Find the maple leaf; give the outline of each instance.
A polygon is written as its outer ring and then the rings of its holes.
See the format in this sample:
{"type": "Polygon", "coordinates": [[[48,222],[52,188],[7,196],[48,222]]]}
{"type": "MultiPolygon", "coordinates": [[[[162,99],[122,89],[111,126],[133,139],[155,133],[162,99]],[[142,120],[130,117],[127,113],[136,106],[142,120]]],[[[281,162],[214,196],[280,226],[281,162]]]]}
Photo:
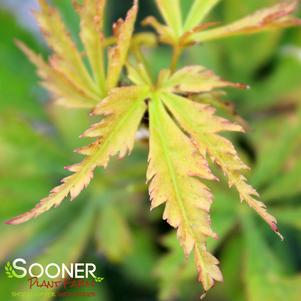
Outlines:
{"type": "Polygon", "coordinates": [[[221,0],[195,0],[192,5],[189,12],[184,25],[183,30],[185,32],[192,30],[194,28],[199,25],[210,12],[220,1],[221,0]]]}
{"type": "Polygon", "coordinates": [[[200,66],[186,67],[185,77],[189,78],[189,72],[193,79],[191,83],[183,81],[183,85],[179,87],[177,77],[184,72],[180,70],[170,77],[166,71],[162,71],[157,84],[157,91],[153,91],[149,85],[151,81],[143,67],[135,68],[129,66],[129,78],[137,85],[113,89],[111,94],[94,108],[93,114],[106,116],[101,122],[94,125],[82,135],[88,137],[99,137],[97,141],[91,145],[76,151],[87,156],[84,162],[68,167],[74,174],[62,180],[63,184],[55,188],[49,196],[41,201],[34,209],[11,220],[7,223],[19,224],[39,215],[54,206],[58,206],[69,193],[73,200],[90,181],[96,166],[106,166],[110,156],[117,154],[122,157],[133,148],[135,134],[146,108],[145,100],[149,99],[150,137],[150,151],[147,178],[150,184],[149,189],[153,208],[166,203],[164,218],[174,227],[178,229],[178,237],[187,256],[193,249],[196,263],[199,273],[199,279],[206,291],[212,287],[215,281],[222,281],[222,276],[218,266],[218,260],[206,250],[206,240],[208,236],[217,238],[216,234],[211,230],[209,212],[212,201],[211,191],[200,180],[214,180],[215,178],[209,169],[206,157],[206,151],[222,167],[229,179],[230,183],[235,180],[241,194],[250,206],[254,207],[277,232],[276,220],[265,211],[261,204],[250,197],[254,190],[249,191],[245,187],[250,187],[245,183],[240,171],[246,167],[239,159],[231,143],[227,140],[215,134],[221,131],[240,131],[241,127],[214,115],[214,111],[210,107],[195,103],[188,99],[177,95],[171,92],[177,87],[177,91],[186,92],[192,91],[200,93],[216,88],[228,86],[238,86],[236,84],[225,82],[213,73],[205,70],[200,66]],[[184,133],[165,109],[164,104],[169,110],[188,134],[184,133]],[[196,86],[198,75],[204,82],[196,86]],[[188,125],[183,122],[186,116],[190,116],[188,125]],[[182,111],[178,116],[176,108],[182,111]],[[206,81],[203,72],[207,75],[206,81]],[[187,86],[187,91],[182,90],[187,86]],[[190,128],[191,123],[195,125],[190,128]]]}
{"type": "Polygon", "coordinates": [[[38,74],[42,81],[42,86],[49,90],[53,94],[56,103],[64,106],[70,108],[91,108],[95,106],[99,100],[98,96],[93,93],[90,93],[90,91],[82,90],[81,87],[77,86],[67,77],[65,75],[46,63],[42,57],[36,54],[31,50],[23,43],[17,40],[17,44],[21,50],[25,53],[31,62],[38,67],[38,74]]]}
{"type": "Polygon", "coordinates": [[[254,13],[228,25],[219,27],[201,32],[198,33],[196,32],[191,35],[189,39],[196,42],[200,42],[244,34],[251,34],[268,30],[293,26],[301,24],[301,20],[298,19],[290,14],[295,11],[299,0],[293,0],[291,1],[284,1],[271,7],[260,10],[254,13]]]}
{"type": "Polygon", "coordinates": [[[215,134],[221,131],[240,131],[241,127],[215,115],[212,108],[192,101],[173,92],[187,93],[192,91],[196,93],[204,93],[217,88],[229,86],[235,87],[240,85],[224,81],[213,73],[200,66],[192,66],[178,71],[171,75],[166,70],[161,72],[155,90],[150,86],[151,80],[142,65],[137,69],[129,65],[129,77],[135,85],[127,87],[113,89],[110,95],[94,108],[93,114],[105,116],[101,122],[94,125],[82,135],[88,137],[98,137],[95,143],[76,151],[88,157],[81,163],[68,167],[74,174],[64,179],[63,184],[55,188],[47,198],[42,200],[34,209],[9,221],[14,224],[21,223],[39,215],[54,206],[58,206],[69,193],[73,200],[90,181],[96,166],[106,166],[111,156],[117,154],[122,157],[133,148],[135,134],[146,108],[145,100],[149,99],[150,141],[149,167],[147,176],[153,209],[166,202],[164,217],[173,227],[178,228],[178,237],[187,255],[194,250],[196,264],[199,271],[199,279],[202,283],[205,290],[211,289],[215,280],[222,281],[222,275],[217,265],[219,261],[206,250],[206,240],[208,236],[217,238],[216,234],[211,230],[209,212],[212,198],[208,188],[202,183],[200,179],[215,180],[209,168],[206,158],[206,152],[221,166],[228,177],[231,184],[236,180],[234,184],[238,187],[242,197],[263,216],[276,232],[276,220],[262,209],[262,204],[250,198],[253,191],[245,182],[240,172],[246,167],[239,159],[231,143],[224,138],[215,134]],[[173,117],[169,116],[164,106],[168,108],[173,117]],[[185,123],[187,116],[189,116],[189,124],[185,123]],[[176,124],[174,118],[178,121],[182,128],[176,124]]]}
{"type": "MultiPolygon", "coordinates": [[[[184,131],[190,138],[191,147],[196,146],[199,152],[199,157],[206,158],[207,153],[223,170],[228,177],[230,185],[235,185],[239,192],[241,197],[264,218],[274,231],[278,232],[275,218],[266,212],[264,205],[253,198],[253,194],[257,195],[254,189],[246,183],[241,171],[246,168],[245,164],[240,160],[232,144],[227,140],[216,133],[223,131],[242,131],[241,127],[231,123],[224,119],[214,115],[214,111],[211,107],[193,102],[188,99],[167,91],[176,87],[178,91],[184,92],[181,88],[185,87],[185,79],[182,86],[178,86],[181,80],[177,81],[165,77],[166,83],[162,82],[162,85],[166,90],[162,88],[161,93],[156,97],[165,105],[184,131]]],[[[202,283],[205,290],[213,286],[214,280],[222,281],[219,272],[216,268],[217,261],[201,252],[197,249],[198,243],[197,237],[201,237],[201,234],[194,236],[193,243],[188,235],[181,235],[181,224],[179,220],[184,224],[185,218],[180,219],[171,209],[166,209],[164,216],[172,226],[178,227],[178,237],[183,245],[190,242],[195,246],[195,257],[199,272],[199,279],[202,283]],[[202,258],[202,264],[199,263],[202,258]]],[[[165,200],[170,208],[169,202],[172,202],[172,195],[171,190],[177,197],[180,190],[177,187],[165,189],[166,194],[164,200],[164,196],[160,190],[164,186],[161,182],[166,181],[165,185],[175,184],[164,175],[164,170],[161,180],[156,180],[157,175],[151,180],[156,182],[150,186],[150,192],[154,204],[160,204],[165,200]]],[[[192,81],[187,92],[192,90],[199,93],[205,92],[221,85],[226,86],[235,86],[235,84],[224,82],[218,78],[211,72],[207,72],[207,80],[199,81],[202,84],[196,85],[197,81],[192,81]]],[[[174,140],[169,149],[180,154],[184,147],[183,138],[184,135],[179,128],[178,133],[166,133],[164,137],[166,141],[172,137],[180,142],[176,147],[174,140]]],[[[204,222],[198,225],[194,221],[193,214],[186,213],[190,218],[188,219],[193,226],[194,230],[202,231],[204,226],[209,231],[209,226],[204,222]]],[[[202,176],[194,172],[192,166],[198,166],[195,161],[186,172],[186,179],[190,185],[190,191],[193,182],[189,177],[189,173],[198,176],[202,179],[202,176]]],[[[202,73],[196,73],[194,69],[203,70],[202,67],[192,67],[190,69],[186,67],[186,73],[185,77],[190,77],[186,74],[191,70],[191,75],[202,77],[202,73]]],[[[202,209],[210,210],[206,205],[206,200],[198,196],[199,203],[197,203],[202,209]]],[[[159,112],[152,112],[150,109],[150,127],[151,131],[150,140],[150,145],[152,145],[152,115],[159,115],[159,112]]],[[[196,194],[190,192],[189,194],[184,191],[180,195],[185,199],[184,203],[190,204],[188,194],[193,196],[196,194]]],[[[179,159],[170,154],[169,160],[177,166],[179,164],[184,165],[185,162],[177,163],[179,159]]],[[[162,129],[164,122],[157,122],[157,128],[160,124],[160,130],[164,133],[162,129]]],[[[172,208],[176,211],[176,207],[183,208],[183,205],[174,204],[172,208]]],[[[185,179],[185,173],[180,179],[183,187],[185,179]]],[[[182,159],[189,156],[186,154],[182,154],[182,159]]],[[[182,74],[182,69],[174,74],[182,74]]],[[[151,156],[150,163],[155,159],[151,156]]],[[[153,155],[154,157],[159,156],[159,153],[153,155]]],[[[174,171],[177,175],[182,173],[174,171]]],[[[203,188],[203,193],[208,190],[203,188]]],[[[207,195],[207,201],[211,199],[207,195]]]]}
{"type": "Polygon", "coordinates": [[[226,87],[243,88],[241,89],[248,88],[248,86],[240,83],[234,83],[224,80],[215,74],[211,71],[202,66],[196,65],[192,66],[187,66],[177,71],[171,75],[169,71],[170,70],[162,71],[160,77],[167,80],[161,82],[161,88],[167,91],[168,90],[171,92],[180,94],[184,93],[189,93],[210,92],[214,89],[222,88],[226,87]]]}
{"type": "Polygon", "coordinates": [[[167,25],[162,25],[152,18],[145,22],[155,26],[162,40],[174,46],[174,56],[169,70],[162,70],[159,74],[157,82],[153,82],[141,60],[140,55],[136,56],[138,64],[134,65],[130,64],[127,59],[131,44],[138,7],[136,0],[125,20],[118,20],[113,27],[116,46],[108,50],[108,71],[104,73],[104,40],[102,30],[102,16],[105,2],[100,0],[86,0],[83,5],[75,5],[81,17],[81,37],[92,72],[92,77],[86,68],[80,55],[63,24],[57,11],[53,9],[45,1],[39,0],[42,10],[37,17],[46,38],[54,53],[48,64],[20,43],[20,46],[33,62],[37,65],[45,86],[59,98],[61,103],[70,106],[84,106],[92,108],[92,114],[102,117],[101,121],[91,126],[82,136],[97,139],[91,144],[76,151],[85,156],[84,161],[66,168],[74,173],[62,180],[62,184],[53,189],[50,194],[30,211],[12,219],[7,223],[18,224],[38,216],[53,207],[57,207],[69,194],[72,201],[90,182],[96,167],[106,167],[111,156],[117,155],[122,158],[133,149],[136,133],[146,111],[149,116],[149,163],[147,177],[152,205],[152,209],[165,204],[164,217],[172,227],[177,228],[177,236],[187,256],[193,251],[200,281],[207,292],[217,281],[222,281],[222,275],[216,258],[206,250],[207,237],[217,238],[210,225],[210,209],[212,202],[212,195],[204,180],[216,180],[209,167],[209,159],[221,168],[228,180],[230,187],[235,186],[241,198],[260,215],[281,238],[275,218],[267,212],[265,205],[256,199],[258,195],[254,188],[247,183],[243,173],[248,168],[241,160],[231,142],[222,136],[220,132],[243,132],[241,126],[217,116],[211,106],[196,102],[189,98],[191,94],[202,95],[224,87],[246,88],[246,85],[225,81],[211,71],[202,66],[188,66],[174,72],[178,58],[184,47],[192,43],[224,36],[234,35],[246,32],[251,33],[276,27],[283,27],[299,24],[299,21],[289,15],[296,7],[296,1],[289,1],[259,12],[234,24],[216,29],[202,31],[207,25],[191,28],[201,22],[218,1],[195,1],[184,24],[181,17],[180,1],[156,0],[167,25]],[[123,67],[127,62],[128,76],[133,85],[122,87],[117,87],[123,67]]]}
{"type": "Polygon", "coordinates": [[[103,32],[103,18],[106,0],[85,0],[82,5],[77,4],[76,8],[80,17],[80,37],[82,42],[84,46],[85,52],[92,70],[94,80],[98,88],[101,95],[105,95],[106,88],[105,85],[105,77],[104,54],[104,45],[105,39],[103,32]]]}
{"type": "Polygon", "coordinates": [[[243,34],[251,34],[263,31],[300,25],[301,21],[295,17],[289,15],[296,10],[298,4],[298,0],[290,0],[281,2],[271,7],[260,10],[235,22],[228,25],[219,27],[212,29],[206,29],[216,24],[214,23],[202,23],[207,14],[217,5],[220,0],[195,0],[186,18],[182,23],[182,16],[177,14],[176,11],[180,10],[180,5],[179,1],[162,0],[157,2],[158,7],[162,14],[167,25],[162,24],[153,17],[146,18],[142,24],[152,26],[159,34],[161,42],[176,46],[186,47],[191,44],[243,34]]]}
{"type": "Polygon", "coordinates": [[[109,62],[107,72],[105,70],[105,49],[107,45],[103,31],[103,16],[106,0],[85,0],[81,6],[78,2],[73,2],[76,9],[80,17],[80,38],[84,47],[84,53],[92,70],[92,77],[83,61],[83,56],[77,48],[57,9],[49,6],[45,0],[39,0],[41,10],[35,13],[36,18],[40,26],[42,32],[49,46],[54,51],[47,62],[41,57],[29,49],[21,42],[16,43],[23,51],[37,68],[44,87],[50,91],[58,104],[71,108],[92,108],[102,99],[108,94],[108,91],[116,86],[127,57],[130,46],[133,29],[137,13],[138,5],[136,0],[124,21],[120,19],[113,25],[114,39],[116,45],[108,49],[108,58],[109,62]]]}
{"type": "MultiPolygon", "coordinates": [[[[224,131],[242,131],[241,126],[232,123],[220,117],[214,115],[214,109],[209,106],[194,102],[187,98],[176,94],[199,93],[205,93],[221,87],[244,87],[244,85],[224,81],[213,73],[201,66],[190,66],[176,71],[172,76],[168,70],[161,71],[156,87],[157,91],[149,93],[150,152],[147,178],[150,184],[149,189],[153,208],[165,203],[166,205],[163,217],[174,227],[178,229],[178,237],[186,255],[194,250],[196,264],[199,271],[199,279],[206,291],[214,285],[214,280],[221,281],[222,277],[217,265],[219,261],[206,251],[205,241],[208,236],[216,237],[210,227],[209,211],[212,200],[208,188],[200,182],[201,179],[214,180],[215,178],[210,171],[206,158],[207,152],[212,160],[220,166],[229,180],[229,185],[235,185],[239,192],[241,197],[262,216],[275,232],[279,234],[274,217],[267,213],[263,204],[252,197],[257,194],[253,188],[246,183],[242,171],[248,168],[239,158],[232,144],[218,133],[224,131]],[[184,159],[189,157],[189,161],[184,159]]],[[[129,66],[129,77],[138,87],[148,87],[150,80],[142,66],[135,68],[129,66]]]]}
{"type": "Polygon", "coordinates": [[[56,207],[70,194],[72,200],[89,184],[93,176],[94,169],[98,166],[106,166],[111,156],[119,154],[120,159],[132,150],[135,138],[136,131],[146,109],[144,101],[146,95],[146,91],[137,87],[128,87],[124,88],[117,88],[111,92],[109,96],[101,102],[101,105],[94,108],[93,115],[105,116],[100,122],[95,124],[82,135],[86,137],[98,137],[98,139],[90,145],[76,150],[77,152],[87,157],[80,163],[65,168],[75,173],[62,180],[62,184],[52,190],[50,195],[41,201],[34,209],[11,220],[7,223],[16,224],[21,223],[39,215],[48,210],[54,206],[56,207]]]}
{"type": "Polygon", "coordinates": [[[157,96],[153,96],[153,101],[150,106],[150,143],[149,166],[147,176],[150,183],[149,191],[152,202],[152,209],[166,202],[163,218],[167,220],[169,224],[178,229],[178,237],[184,249],[186,255],[190,254],[192,248],[195,253],[195,258],[200,274],[200,278],[206,291],[213,285],[214,280],[222,281],[222,276],[217,266],[218,260],[208,253],[205,242],[208,235],[217,239],[217,235],[211,230],[210,225],[209,209],[212,202],[212,198],[211,194],[206,186],[200,182],[200,179],[214,180],[214,178],[207,165],[207,163],[197,152],[190,140],[176,125],[164,108],[157,96]],[[182,158],[190,158],[186,160],[182,158]]]}
{"type": "Polygon", "coordinates": [[[214,163],[220,166],[224,173],[228,178],[230,187],[234,185],[237,189],[240,195],[241,200],[245,200],[249,206],[256,210],[259,215],[269,224],[273,231],[277,232],[281,236],[278,232],[275,218],[266,212],[266,208],[264,204],[254,199],[254,196],[258,198],[258,193],[251,186],[246,183],[245,178],[241,173],[247,167],[239,158],[231,142],[217,133],[224,131],[243,131],[239,125],[232,124],[221,118],[213,115],[214,111],[211,107],[193,102],[179,96],[167,93],[162,96],[165,104],[186,132],[190,134],[200,152],[205,156],[208,154],[214,163]]]}

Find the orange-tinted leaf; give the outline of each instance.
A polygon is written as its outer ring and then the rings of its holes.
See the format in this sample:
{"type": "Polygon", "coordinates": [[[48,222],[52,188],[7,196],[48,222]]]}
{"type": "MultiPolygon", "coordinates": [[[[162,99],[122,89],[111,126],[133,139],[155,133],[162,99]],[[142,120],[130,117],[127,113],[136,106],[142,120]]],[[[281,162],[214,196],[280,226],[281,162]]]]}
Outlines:
{"type": "Polygon", "coordinates": [[[126,61],[130,45],[138,10],[138,2],[139,1],[135,0],[132,8],[129,12],[125,20],[120,19],[115,23],[113,28],[114,34],[117,39],[117,45],[109,50],[108,54],[109,56],[108,72],[107,85],[107,89],[109,90],[117,85],[122,69],[126,61]]]}
{"type": "Polygon", "coordinates": [[[54,188],[51,192],[49,196],[40,201],[38,205],[30,211],[8,221],[9,224],[20,224],[40,215],[53,207],[59,206],[62,201],[69,195],[72,201],[89,184],[93,176],[94,169],[98,166],[106,166],[111,156],[118,154],[120,159],[132,150],[134,144],[136,132],[146,108],[144,101],[147,92],[146,88],[128,87],[116,89],[94,109],[94,114],[104,116],[103,120],[86,131],[83,136],[98,137],[94,143],[77,151],[87,157],[80,163],[67,167],[73,174],[63,179],[61,185],[54,188]]]}
{"type": "Polygon", "coordinates": [[[192,138],[199,151],[204,157],[208,154],[212,160],[219,166],[228,178],[230,187],[234,185],[238,191],[242,201],[246,201],[248,205],[254,209],[270,226],[274,232],[275,232],[282,238],[278,231],[276,219],[268,213],[264,204],[254,198],[259,196],[255,189],[245,182],[246,180],[242,173],[247,167],[240,159],[234,147],[230,141],[219,135],[219,132],[226,131],[242,131],[241,127],[214,115],[214,109],[208,106],[193,102],[188,99],[169,93],[164,93],[162,98],[170,111],[177,120],[181,126],[192,138]]]}
{"type": "Polygon", "coordinates": [[[293,26],[301,24],[301,20],[289,15],[296,9],[299,0],[290,0],[288,1],[284,1],[272,7],[263,9],[258,11],[253,14],[231,24],[213,29],[192,34],[190,37],[190,41],[200,42],[233,36],[244,34],[251,34],[263,31],[268,30],[293,26]]]}
{"type": "Polygon", "coordinates": [[[72,82],[62,73],[57,70],[52,68],[44,61],[42,57],[36,54],[21,42],[18,41],[17,44],[19,47],[26,55],[29,59],[38,69],[38,74],[42,80],[42,84],[48,91],[54,95],[55,100],[57,103],[66,107],[79,108],[92,108],[98,103],[98,98],[94,96],[87,95],[85,91],[81,90],[81,88],[77,86],[72,82]]]}
{"type": "Polygon", "coordinates": [[[246,88],[247,86],[237,83],[233,83],[223,80],[212,72],[212,71],[207,69],[202,66],[194,65],[196,66],[188,66],[181,69],[174,73],[171,77],[161,84],[163,89],[178,93],[192,93],[209,92],[217,88],[231,87],[240,88],[246,88]]]}
{"type": "Polygon", "coordinates": [[[82,90],[89,95],[98,95],[98,91],[97,87],[86,69],[81,56],[70,36],[70,34],[66,28],[57,10],[49,6],[45,0],[39,0],[41,10],[35,13],[38,22],[42,32],[48,43],[54,52],[54,54],[50,60],[50,65],[60,73],[64,74],[66,78],[82,90]]]}
{"type": "Polygon", "coordinates": [[[165,110],[159,96],[153,95],[150,105],[149,113],[150,115],[150,144],[149,165],[147,174],[147,178],[149,182],[149,190],[153,208],[165,203],[165,208],[163,218],[167,220],[169,224],[177,229],[177,236],[187,256],[194,249],[195,259],[199,274],[199,279],[202,283],[205,290],[211,289],[215,281],[222,281],[222,275],[217,265],[218,261],[215,257],[208,253],[206,246],[206,241],[209,236],[216,238],[216,234],[211,230],[209,212],[212,201],[212,196],[209,190],[199,179],[207,179],[211,180],[215,179],[209,169],[206,161],[198,152],[192,142],[173,121],[165,110]]]}
{"type": "Polygon", "coordinates": [[[103,27],[104,11],[106,0],[85,0],[82,6],[78,6],[78,10],[81,18],[81,29],[80,36],[82,41],[90,64],[93,72],[94,78],[96,82],[99,89],[103,96],[105,95],[105,81],[104,60],[104,56],[103,49],[104,45],[103,27]]]}

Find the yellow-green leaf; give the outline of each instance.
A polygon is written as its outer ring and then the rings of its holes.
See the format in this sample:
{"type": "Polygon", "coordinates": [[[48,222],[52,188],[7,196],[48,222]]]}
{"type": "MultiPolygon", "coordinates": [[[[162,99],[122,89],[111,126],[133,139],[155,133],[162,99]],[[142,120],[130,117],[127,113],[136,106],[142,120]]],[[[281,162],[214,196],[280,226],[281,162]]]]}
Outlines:
{"type": "Polygon", "coordinates": [[[103,49],[104,45],[103,27],[104,11],[106,0],[85,0],[82,6],[78,6],[78,10],[81,18],[81,29],[80,36],[82,41],[90,64],[93,72],[94,78],[103,97],[105,94],[105,82],[104,59],[104,53],[103,49]]]}
{"type": "Polygon", "coordinates": [[[179,37],[182,33],[182,26],[183,28],[182,21],[182,17],[181,13],[180,0],[156,0],[157,4],[158,7],[166,23],[172,31],[175,37],[179,37]]]}
{"type": "Polygon", "coordinates": [[[98,96],[98,90],[94,82],[84,64],[81,56],[70,36],[70,34],[66,28],[58,11],[47,4],[47,1],[43,0],[39,0],[41,10],[35,13],[38,22],[42,32],[48,43],[54,52],[54,54],[50,60],[50,65],[60,73],[63,73],[71,82],[82,90],[87,94],[93,96],[98,96]]]}
{"type": "Polygon", "coordinates": [[[138,86],[151,86],[152,84],[151,78],[149,76],[144,66],[145,65],[140,64],[137,66],[135,66],[135,67],[129,64],[127,65],[128,77],[131,82],[138,86]]]}
{"type": "Polygon", "coordinates": [[[149,190],[153,208],[165,203],[165,208],[163,217],[169,224],[177,229],[177,236],[187,256],[194,249],[195,260],[199,274],[199,279],[202,283],[205,290],[211,289],[215,281],[222,281],[222,276],[218,266],[218,260],[206,250],[206,241],[209,236],[216,238],[216,234],[212,230],[210,226],[210,221],[209,212],[212,201],[212,196],[209,190],[199,179],[208,179],[212,180],[215,178],[209,170],[206,160],[200,155],[190,139],[181,131],[173,121],[165,110],[157,95],[153,95],[149,108],[150,120],[150,144],[149,165],[147,174],[147,178],[149,182],[149,190]]]}
{"type": "Polygon", "coordinates": [[[220,27],[205,31],[194,33],[190,36],[191,41],[200,42],[222,38],[244,34],[251,34],[263,31],[268,30],[279,28],[283,28],[297,25],[301,24],[300,20],[290,15],[296,8],[299,0],[290,0],[288,1],[284,1],[274,6],[260,10],[240,20],[225,26],[220,27]]]}
{"type": "Polygon", "coordinates": [[[94,109],[94,114],[105,116],[101,122],[94,125],[82,135],[92,137],[97,137],[97,140],[92,144],[77,151],[87,157],[80,163],[66,168],[74,173],[62,180],[62,184],[53,189],[48,197],[45,198],[30,211],[8,221],[9,224],[19,224],[38,216],[53,207],[59,206],[62,201],[70,194],[72,201],[89,184],[93,176],[94,169],[98,166],[106,166],[111,156],[119,154],[120,159],[132,150],[134,144],[136,131],[142,118],[146,108],[144,100],[148,91],[144,88],[130,87],[124,88],[117,88],[94,109]]]}
{"type": "Polygon", "coordinates": [[[245,88],[246,86],[242,84],[236,83],[232,83],[224,80],[219,77],[211,71],[202,66],[195,65],[193,66],[188,66],[181,69],[174,73],[171,77],[161,84],[163,90],[167,90],[178,93],[192,93],[209,92],[217,88],[231,87],[240,88],[245,88]]]}
{"type": "Polygon", "coordinates": [[[129,48],[131,44],[131,39],[134,29],[134,25],[136,20],[138,9],[138,2],[139,1],[135,0],[132,9],[129,11],[125,20],[120,19],[115,23],[113,28],[114,34],[117,40],[117,45],[109,50],[108,53],[109,58],[108,69],[107,87],[108,91],[117,85],[122,69],[126,61],[128,53],[129,48]]]}
{"type": "Polygon", "coordinates": [[[147,17],[142,23],[143,26],[149,26],[153,27],[155,31],[159,34],[160,41],[163,43],[169,44],[172,45],[177,43],[177,38],[175,37],[171,28],[167,26],[160,23],[155,17],[151,16],[147,17]]]}
{"type": "Polygon", "coordinates": [[[243,200],[259,214],[282,239],[277,227],[277,222],[275,218],[267,212],[266,207],[263,203],[256,200],[255,197],[258,197],[258,194],[254,188],[247,184],[246,179],[242,173],[247,167],[240,159],[234,147],[230,141],[220,135],[219,132],[226,131],[243,131],[239,125],[233,124],[227,120],[214,115],[215,111],[212,107],[198,103],[193,102],[190,100],[170,93],[166,93],[161,96],[168,108],[183,128],[192,138],[195,144],[204,157],[208,154],[212,160],[220,167],[228,179],[230,187],[234,185],[238,191],[242,202],[243,200]]]}
{"type": "Polygon", "coordinates": [[[194,0],[194,2],[186,19],[184,27],[184,31],[186,32],[191,30],[202,22],[207,15],[220,0],[194,0]]]}
{"type": "Polygon", "coordinates": [[[77,86],[67,78],[64,74],[53,68],[46,63],[41,56],[38,55],[28,48],[23,43],[18,41],[17,44],[19,47],[26,55],[33,64],[38,68],[37,70],[38,74],[42,80],[42,84],[53,96],[56,102],[57,103],[63,106],[71,108],[92,108],[96,105],[99,100],[97,96],[86,94],[86,91],[81,89],[81,87],[77,86]]]}

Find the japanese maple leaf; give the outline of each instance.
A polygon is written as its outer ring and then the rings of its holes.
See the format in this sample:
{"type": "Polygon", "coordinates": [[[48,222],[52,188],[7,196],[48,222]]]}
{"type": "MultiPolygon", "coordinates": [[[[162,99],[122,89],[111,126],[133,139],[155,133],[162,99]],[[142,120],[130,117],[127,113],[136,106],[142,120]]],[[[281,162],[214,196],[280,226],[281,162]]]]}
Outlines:
{"type": "Polygon", "coordinates": [[[143,64],[128,65],[128,77],[134,85],[118,87],[122,69],[127,62],[138,6],[136,0],[125,21],[119,20],[114,27],[116,46],[108,50],[108,69],[105,73],[103,64],[104,47],[102,29],[103,0],[86,0],[83,5],[77,7],[81,18],[81,37],[92,72],[91,76],[56,11],[49,7],[44,0],[39,0],[43,11],[38,14],[38,20],[54,53],[48,64],[25,47],[21,46],[38,68],[44,85],[56,95],[61,103],[88,107],[92,109],[92,114],[100,117],[100,121],[88,129],[82,136],[95,138],[94,142],[86,147],[81,148],[76,151],[85,156],[84,161],[66,168],[73,172],[32,210],[7,222],[13,224],[22,223],[43,213],[53,207],[57,207],[69,194],[72,200],[90,183],[96,166],[106,167],[111,157],[117,155],[122,158],[133,149],[136,133],[145,114],[149,114],[149,157],[147,177],[153,209],[165,203],[164,217],[170,225],[177,228],[178,237],[186,255],[194,251],[196,265],[199,273],[199,279],[206,291],[212,287],[215,281],[222,281],[222,275],[218,267],[218,260],[206,250],[206,242],[208,237],[218,238],[211,228],[209,211],[212,201],[212,195],[204,180],[217,180],[209,168],[209,160],[215,163],[223,172],[228,179],[230,186],[235,186],[241,198],[261,216],[280,237],[275,218],[267,212],[264,204],[257,200],[258,194],[247,182],[242,172],[248,168],[240,159],[232,143],[220,134],[226,131],[243,131],[241,126],[215,115],[215,110],[210,106],[191,100],[188,95],[208,93],[226,87],[245,87],[224,80],[202,66],[188,66],[176,71],[176,63],[181,51],[192,43],[244,33],[251,33],[276,27],[283,27],[299,24],[299,20],[288,15],[295,9],[297,1],[286,1],[271,8],[260,11],[235,23],[222,27],[203,31],[208,25],[199,25],[210,10],[218,1],[195,0],[187,19],[183,23],[179,0],[156,0],[167,25],[163,25],[151,18],[146,22],[155,26],[159,33],[161,41],[171,44],[174,49],[171,69],[161,71],[156,82],[152,81],[143,64]]]}

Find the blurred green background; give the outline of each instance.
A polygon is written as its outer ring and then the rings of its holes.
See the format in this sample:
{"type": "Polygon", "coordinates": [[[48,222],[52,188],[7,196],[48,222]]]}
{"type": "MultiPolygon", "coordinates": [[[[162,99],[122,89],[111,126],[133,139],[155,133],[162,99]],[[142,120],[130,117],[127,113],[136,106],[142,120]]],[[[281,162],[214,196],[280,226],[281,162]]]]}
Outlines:
{"type": "MultiPolygon", "coordinates": [[[[35,0],[0,0],[0,255],[0,300],[51,300],[51,297],[11,297],[12,291],[24,291],[28,286],[24,279],[8,279],[3,270],[5,262],[20,256],[30,262],[50,263],[93,262],[97,264],[97,273],[106,279],[94,289],[97,297],[56,298],[52,300],[74,300],[137,301],[170,300],[189,301],[199,300],[201,287],[197,280],[192,257],[186,260],[176,240],[175,233],[161,218],[161,209],[149,212],[149,202],[145,180],[147,145],[139,143],[131,156],[122,161],[114,160],[104,173],[100,169],[90,187],[74,202],[65,201],[58,209],[54,209],[35,220],[16,226],[4,225],[5,220],[30,209],[66,174],[63,167],[81,159],[72,150],[86,144],[85,140],[77,138],[91,122],[86,112],[53,106],[50,96],[39,85],[34,68],[14,44],[14,39],[22,40],[33,49],[47,56],[48,50],[29,11],[36,6],[35,0]]],[[[221,239],[209,242],[209,247],[221,261],[224,281],[207,294],[206,301],[301,301],[301,68],[301,30],[297,28],[239,38],[234,38],[193,47],[184,54],[181,64],[203,64],[228,80],[248,83],[252,88],[248,91],[228,90],[225,98],[226,116],[236,119],[238,113],[245,121],[249,128],[246,135],[236,135],[232,137],[242,156],[251,167],[248,177],[279,221],[280,230],[286,239],[283,243],[270,230],[245,204],[241,205],[237,193],[227,188],[226,182],[213,185],[215,200],[212,211],[213,227],[221,239]],[[235,106],[227,105],[228,100],[235,106]]],[[[259,8],[278,2],[271,0],[223,0],[209,19],[230,22],[259,8]]],[[[170,49],[161,46],[155,50],[146,49],[146,56],[155,74],[170,63],[170,49]]],[[[78,18],[72,9],[70,0],[52,0],[55,5],[59,8],[75,39],[78,31],[78,18]]],[[[110,0],[106,12],[107,30],[115,19],[124,16],[131,4],[131,0],[110,0]]],[[[153,0],[141,0],[138,29],[144,30],[139,24],[146,15],[158,15],[153,0]]],[[[183,0],[183,9],[187,8],[192,1],[183,0]]]]}

